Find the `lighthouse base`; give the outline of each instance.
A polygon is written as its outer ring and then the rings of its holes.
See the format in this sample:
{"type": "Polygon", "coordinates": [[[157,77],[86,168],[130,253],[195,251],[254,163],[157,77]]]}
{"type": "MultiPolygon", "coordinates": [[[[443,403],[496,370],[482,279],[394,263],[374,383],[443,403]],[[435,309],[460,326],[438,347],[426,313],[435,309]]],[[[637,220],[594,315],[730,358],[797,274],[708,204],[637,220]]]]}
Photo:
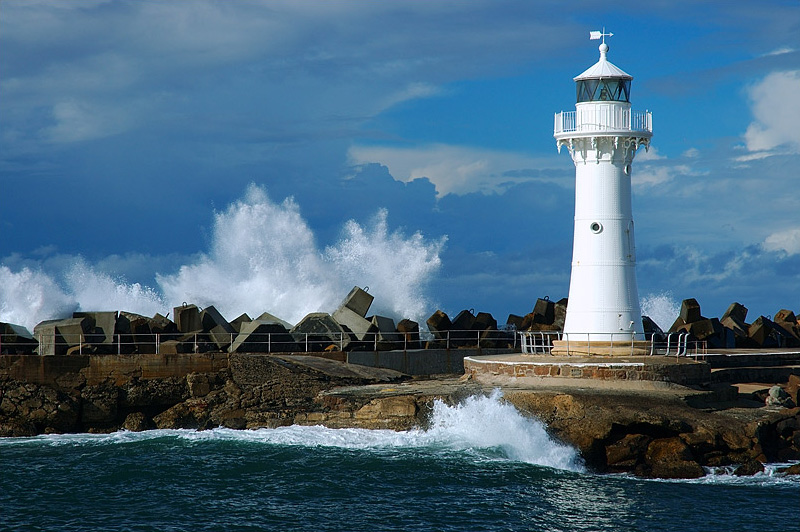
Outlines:
{"type": "Polygon", "coordinates": [[[599,356],[638,356],[651,354],[651,342],[638,340],[634,341],[620,342],[598,341],[580,341],[564,339],[562,340],[553,340],[553,346],[550,352],[554,355],[599,356]]]}

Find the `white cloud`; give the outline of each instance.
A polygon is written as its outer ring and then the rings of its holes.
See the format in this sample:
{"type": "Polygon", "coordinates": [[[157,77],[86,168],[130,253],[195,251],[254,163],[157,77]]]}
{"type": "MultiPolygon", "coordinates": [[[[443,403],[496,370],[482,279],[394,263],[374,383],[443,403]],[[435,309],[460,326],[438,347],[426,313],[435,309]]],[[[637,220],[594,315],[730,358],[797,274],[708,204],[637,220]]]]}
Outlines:
{"type": "Polygon", "coordinates": [[[769,235],[762,244],[763,248],[768,251],[783,251],[790,255],[800,254],[800,227],[776,232],[769,235]]]}
{"type": "Polygon", "coordinates": [[[748,150],[755,152],[769,152],[780,146],[787,146],[794,152],[800,151],[800,99],[796,98],[800,90],[800,71],[774,72],[750,89],[751,108],[755,119],[749,126],[744,136],[748,150]]]}
{"type": "Polygon", "coordinates": [[[451,193],[459,195],[476,192],[489,193],[499,191],[507,184],[534,180],[560,182],[566,186],[572,181],[546,177],[538,177],[538,172],[514,172],[514,170],[548,167],[552,167],[556,159],[546,159],[538,160],[518,153],[444,144],[434,144],[420,147],[352,146],[348,154],[351,164],[379,163],[385,165],[395,179],[404,182],[409,182],[419,178],[428,178],[435,186],[439,198],[451,193]]]}
{"type": "Polygon", "coordinates": [[[53,117],[56,124],[43,130],[44,137],[51,141],[60,143],[75,142],[105,137],[119,133],[125,130],[128,124],[128,117],[121,109],[112,107],[92,105],[84,102],[72,101],[58,102],[53,108],[53,117]]]}

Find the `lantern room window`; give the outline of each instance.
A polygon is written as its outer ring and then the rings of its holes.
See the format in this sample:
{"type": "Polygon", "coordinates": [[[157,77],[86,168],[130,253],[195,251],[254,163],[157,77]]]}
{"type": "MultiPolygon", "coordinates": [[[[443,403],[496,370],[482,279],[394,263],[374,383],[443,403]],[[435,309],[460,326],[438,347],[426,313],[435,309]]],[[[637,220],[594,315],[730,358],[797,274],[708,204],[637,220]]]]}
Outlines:
{"type": "Polygon", "coordinates": [[[592,101],[615,101],[630,102],[630,88],[631,82],[629,79],[609,78],[611,79],[586,79],[577,81],[577,103],[592,101]]]}

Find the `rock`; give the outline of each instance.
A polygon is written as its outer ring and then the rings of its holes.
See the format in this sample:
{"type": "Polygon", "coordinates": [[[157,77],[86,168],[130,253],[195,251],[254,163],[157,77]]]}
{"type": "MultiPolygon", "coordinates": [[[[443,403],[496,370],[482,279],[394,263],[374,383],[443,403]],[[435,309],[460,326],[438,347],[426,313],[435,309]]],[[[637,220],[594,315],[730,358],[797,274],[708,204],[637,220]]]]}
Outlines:
{"type": "Polygon", "coordinates": [[[303,318],[300,322],[291,329],[290,333],[296,342],[306,351],[322,351],[330,345],[338,346],[342,350],[346,349],[351,342],[350,335],[332,316],[326,313],[310,313],[303,318]]]}
{"type": "Polygon", "coordinates": [[[189,396],[194,398],[206,396],[212,390],[212,382],[207,374],[191,373],[186,376],[187,386],[189,392],[189,396]]]}
{"type": "Polygon", "coordinates": [[[793,465],[788,467],[780,470],[779,472],[786,475],[800,475],[800,464],[795,464],[793,465]]]}
{"type": "Polygon", "coordinates": [[[789,395],[781,386],[776,385],[769,388],[769,393],[765,401],[766,406],[782,406],[792,408],[795,406],[794,402],[789,395]]]}
{"type": "Polygon", "coordinates": [[[650,442],[645,453],[645,459],[650,476],[658,478],[698,478],[705,475],[705,471],[695,460],[688,446],[678,437],[656,439],[650,442]]]}
{"type": "Polygon", "coordinates": [[[800,376],[795,374],[791,374],[788,379],[785,389],[786,392],[794,402],[796,405],[800,405],[800,376]]]}
{"type": "Polygon", "coordinates": [[[739,465],[734,471],[734,475],[739,476],[751,476],[764,471],[765,469],[763,464],[757,460],[749,460],[743,464],[739,465]]]}
{"type": "Polygon", "coordinates": [[[134,432],[139,432],[149,430],[153,425],[151,421],[141,412],[134,412],[127,415],[121,427],[122,429],[134,432]]]}
{"type": "Polygon", "coordinates": [[[115,421],[117,416],[119,403],[119,388],[110,384],[104,384],[95,386],[85,386],[81,391],[81,414],[80,421],[85,426],[93,426],[95,425],[106,426],[112,425],[115,421]]]}
{"type": "Polygon", "coordinates": [[[683,320],[684,323],[689,324],[704,319],[701,314],[700,306],[697,300],[692,298],[693,299],[686,299],[682,301],[679,317],[683,320]]]}
{"type": "Polygon", "coordinates": [[[188,333],[202,330],[202,322],[200,318],[200,312],[197,306],[192,304],[185,304],[178,307],[174,307],[173,311],[174,321],[179,332],[184,333],[188,333]]]}
{"type": "Polygon", "coordinates": [[[419,324],[413,320],[407,319],[402,319],[397,325],[397,331],[400,333],[403,340],[405,349],[421,349],[419,330],[419,324]]]}
{"type": "Polygon", "coordinates": [[[649,444],[652,439],[646,435],[638,434],[626,434],[623,438],[617,441],[606,445],[605,449],[606,453],[606,463],[611,471],[631,471],[643,460],[649,444]]]}

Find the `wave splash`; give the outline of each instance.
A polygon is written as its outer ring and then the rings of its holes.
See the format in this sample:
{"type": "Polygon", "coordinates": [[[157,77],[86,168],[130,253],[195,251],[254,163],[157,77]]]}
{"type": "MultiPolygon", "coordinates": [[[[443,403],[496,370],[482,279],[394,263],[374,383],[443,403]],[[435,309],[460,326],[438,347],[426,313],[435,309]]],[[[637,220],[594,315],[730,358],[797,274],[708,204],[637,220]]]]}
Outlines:
{"type": "Polygon", "coordinates": [[[408,318],[421,321],[433,305],[426,295],[428,284],[441,266],[440,255],[447,237],[429,241],[419,232],[409,235],[388,229],[388,211],[382,210],[365,226],[351,220],[345,224],[339,241],[321,250],[294,200],[289,198],[280,203],[272,202],[263,188],[251,184],[242,199],[233,203],[224,211],[215,213],[212,243],[208,252],[200,254],[194,263],[183,265],[175,274],[155,274],[157,288],[131,283],[98,270],[79,256],[67,270],[55,276],[28,268],[15,272],[0,264],[0,320],[23,325],[30,330],[42,320],[68,317],[76,311],[123,310],[151,316],[157,312],[164,314],[185,301],[203,306],[213,305],[230,320],[244,312],[254,317],[266,311],[294,324],[309,312],[322,311],[331,312],[354,285],[367,286],[376,298],[371,311],[397,319],[408,318]]]}
{"type": "Polygon", "coordinates": [[[272,429],[238,430],[221,428],[204,431],[180,430],[156,430],[137,433],[123,431],[105,435],[48,435],[31,438],[9,438],[0,445],[45,444],[57,446],[66,445],[118,445],[165,438],[186,440],[194,442],[229,441],[257,444],[336,448],[379,452],[383,451],[426,450],[434,453],[444,451],[466,452],[481,459],[502,460],[521,462],[570,471],[584,471],[583,463],[576,449],[556,442],[548,435],[543,424],[537,420],[523,416],[515,407],[503,401],[501,392],[497,389],[489,396],[474,396],[455,406],[450,406],[438,400],[434,405],[429,428],[404,431],[358,429],[333,429],[320,426],[291,426],[272,429]]]}
{"type": "Polygon", "coordinates": [[[664,331],[668,330],[680,313],[680,304],[673,296],[671,292],[666,291],[660,293],[650,294],[642,298],[640,302],[641,306],[642,314],[648,316],[664,331]]]}

